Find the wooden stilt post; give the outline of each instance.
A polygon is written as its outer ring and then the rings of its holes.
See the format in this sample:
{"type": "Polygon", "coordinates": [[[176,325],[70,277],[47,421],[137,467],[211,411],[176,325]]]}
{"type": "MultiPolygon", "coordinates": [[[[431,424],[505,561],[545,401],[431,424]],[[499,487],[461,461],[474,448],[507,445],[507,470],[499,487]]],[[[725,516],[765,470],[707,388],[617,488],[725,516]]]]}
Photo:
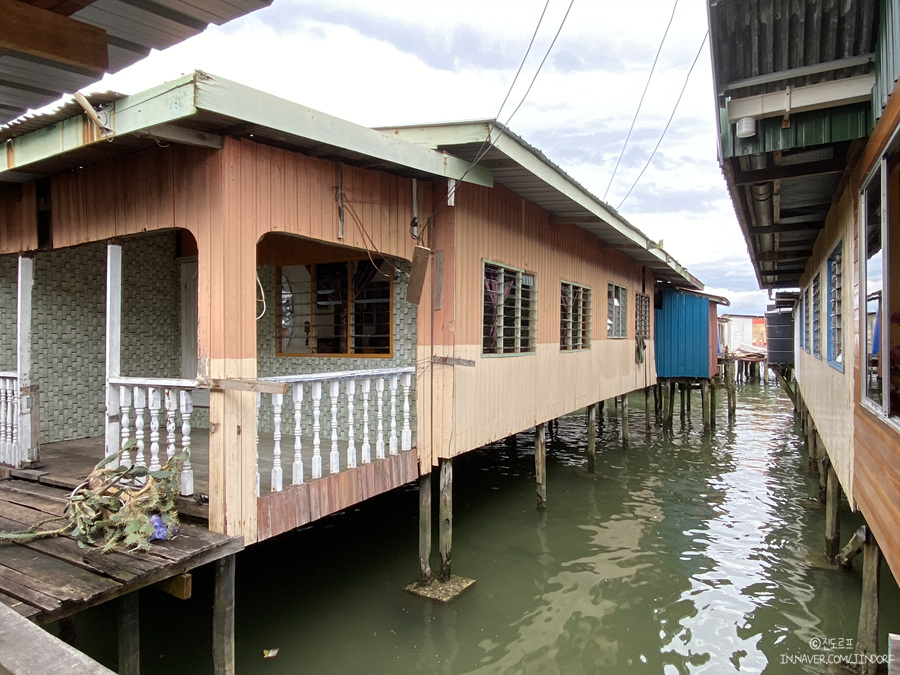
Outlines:
{"type": "Polygon", "coordinates": [[[704,431],[709,429],[708,389],[709,385],[708,380],[704,380],[700,382],[701,402],[701,410],[702,422],[704,431]]]}
{"type": "Polygon", "coordinates": [[[680,402],[680,415],[682,422],[685,420],[686,410],[686,386],[683,382],[679,384],[680,402]]]}
{"type": "Polygon", "coordinates": [[[688,417],[690,417],[692,409],[692,402],[693,384],[694,383],[690,382],[682,386],[685,388],[684,396],[686,400],[686,409],[688,417]]]}
{"type": "Polygon", "coordinates": [[[445,583],[449,581],[451,577],[452,540],[452,459],[441,458],[439,462],[440,466],[440,494],[439,517],[440,522],[439,535],[439,565],[438,580],[445,583]]]}
{"type": "MultiPolygon", "coordinates": [[[[876,656],[878,652],[878,628],[879,594],[881,551],[871,531],[867,529],[867,534],[863,550],[864,557],[863,564],[862,593],[858,628],[857,653],[864,655],[876,656]]],[[[877,672],[877,663],[866,663],[861,666],[860,673],[873,674],[877,672]]]]}
{"type": "Polygon", "coordinates": [[[626,393],[621,396],[622,420],[622,434],[623,446],[628,447],[630,438],[629,438],[628,415],[629,410],[628,405],[628,397],[626,393]]]}
{"type": "Polygon", "coordinates": [[[836,472],[829,461],[827,472],[825,540],[825,547],[826,557],[830,560],[834,560],[840,551],[840,518],[841,488],[836,472]]]}
{"type": "Polygon", "coordinates": [[[666,420],[665,425],[670,431],[673,427],[674,407],[675,392],[676,384],[672,381],[669,382],[669,392],[668,409],[666,412],[666,420]]]}
{"type": "Polygon", "coordinates": [[[420,475],[419,482],[419,584],[429,584],[432,577],[430,562],[432,547],[432,473],[429,466],[428,473],[420,475]]]}
{"type": "Polygon", "coordinates": [[[597,404],[592,404],[587,407],[587,470],[590,474],[595,472],[596,433],[596,416],[597,404]]]}
{"type": "Polygon", "coordinates": [[[235,634],[234,630],[235,608],[235,582],[236,554],[232,554],[216,561],[215,566],[215,582],[213,616],[213,652],[214,672],[218,675],[233,675],[235,671],[235,634]]]}
{"type": "Polygon", "coordinates": [[[808,460],[810,471],[815,463],[816,456],[815,435],[815,426],[811,416],[807,411],[806,433],[808,460]]]}
{"type": "Polygon", "coordinates": [[[659,416],[662,397],[661,390],[661,385],[658,381],[653,387],[653,391],[654,411],[655,415],[659,416]]]}
{"type": "Polygon", "coordinates": [[[714,378],[710,380],[709,397],[709,425],[712,430],[716,427],[716,408],[717,388],[716,379],[714,378]]]}
{"type": "Polygon", "coordinates": [[[649,404],[650,388],[645,386],[644,391],[645,419],[645,429],[650,432],[651,426],[651,418],[650,420],[651,413],[649,404]]]}
{"type": "Polygon", "coordinates": [[[817,449],[816,466],[819,476],[819,501],[825,503],[826,499],[827,483],[827,470],[830,465],[830,461],[825,447],[817,433],[816,444],[817,449]]]}
{"type": "Polygon", "coordinates": [[[123,675],[139,675],[140,671],[139,604],[139,591],[133,591],[119,598],[118,623],[118,674],[123,675]]]}
{"type": "Polygon", "coordinates": [[[537,508],[541,510],[546,508],[547,496],[546,455],[546,437],[545,424],[541,423],[535,426],[535,460],[536,482],[536,496],[537,508]]]}

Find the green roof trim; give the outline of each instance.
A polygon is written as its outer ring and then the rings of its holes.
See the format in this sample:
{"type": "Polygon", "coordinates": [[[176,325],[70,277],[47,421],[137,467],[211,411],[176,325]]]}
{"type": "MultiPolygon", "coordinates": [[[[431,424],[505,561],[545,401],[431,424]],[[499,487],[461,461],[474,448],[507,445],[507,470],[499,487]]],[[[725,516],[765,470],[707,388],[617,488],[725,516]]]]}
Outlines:
{"type": "Polygon", "coordinates": [[[782,118],[776,117],[757,120],[757,135],[742,140],[734,135],[734,125],[728,124],[726,108],[719,108],[723,159],[781,150],[791,150],[868,137],[873,125],[871,104],[867,102],[834,108],[791,114],[789,127],[782,129],[782,118]]]}

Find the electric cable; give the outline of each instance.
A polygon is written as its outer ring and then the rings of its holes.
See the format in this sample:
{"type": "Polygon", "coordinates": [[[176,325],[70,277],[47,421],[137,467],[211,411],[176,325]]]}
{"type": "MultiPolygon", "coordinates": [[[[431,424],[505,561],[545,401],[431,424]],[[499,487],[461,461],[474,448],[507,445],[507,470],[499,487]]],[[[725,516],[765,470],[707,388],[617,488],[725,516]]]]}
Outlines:
{"type": "Polygon", "coordinates": [[[628,191],[615,209],[619,210],[630,195],[637,184],[650,164],[664,137],[676,112],[687,86],[691,74],[697,62],[709,35],[708,29],[705,35],[686,77],[685,82],[679,95],[672,112],[656,145],[650,156],[641,171],[628,191]]]}
{"type": "MultiPolygon", "coordinates": [[[[473,160],[457,181],[461,182],[478,164],[502,136],[505,132],[505,128],[524,103],[559,36],[566,22],[575,1],[571,0],[567,10],[525,93],[517,106],[507,119],[497,139],[491,139],[497,120],[492,121],[486,137],[473,160]]],[[[448,195],[444,197],[428,218],[420,231],[417,241],[421,242],[424,232],[431,223],[435,215],[446,205],[449,198],[449,189],[448,195]]],[[[534,34],[516,76],[513,81],[513,86],[523,66],[542,22],[549,0],[547,0],[534,34]]],[[[512,90],[512,85],[497,114],[502,110],[512,90]]]]}
{"type": "Polygon", "coordinates": [[[603,200],[605,201],[623,157],[640,111],[662,49],[668,33],[673,21],[678,2],[678,0],[675,0],[671,16],[657,51],[649,74],[628,132],[607,187],[604,193],[603,200]]]}

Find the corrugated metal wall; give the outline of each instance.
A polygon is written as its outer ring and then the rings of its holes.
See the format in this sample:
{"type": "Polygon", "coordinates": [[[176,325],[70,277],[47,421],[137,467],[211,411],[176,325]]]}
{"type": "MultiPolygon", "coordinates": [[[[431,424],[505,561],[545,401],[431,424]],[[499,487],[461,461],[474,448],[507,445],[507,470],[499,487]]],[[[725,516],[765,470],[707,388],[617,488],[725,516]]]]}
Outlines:
{"type": "Polygon", "coordinates": [[[877,42],[875,49],[876,56],[875,60],[876,84],[873,90],[873,104],[876,120],[880,117],[881,113],[889,98],[900,75],[900,8],[895,0],[882,0],[877,42]]]}
{"type": "Polygon", "coordinates": [[[710,302],[708,298],[664,287],[661,291],[661,302],[655,311],[656,325],[655,344],[657,371],[657,377],[687,377],[708,378],[710,374],[710,302]]]}

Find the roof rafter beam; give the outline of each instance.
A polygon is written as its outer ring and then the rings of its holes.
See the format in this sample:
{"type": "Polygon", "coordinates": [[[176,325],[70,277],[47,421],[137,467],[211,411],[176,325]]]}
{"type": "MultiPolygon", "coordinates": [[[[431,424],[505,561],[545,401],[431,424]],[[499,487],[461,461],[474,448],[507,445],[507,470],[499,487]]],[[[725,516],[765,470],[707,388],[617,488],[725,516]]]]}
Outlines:
{"type": "Polygon", "coordinates": [[[107,34],[105,30],[17,0],[0,0],[0,13],[3,17],[0,27],[0,50],[66,65],[77,71],[101,76],[109,67],[107,34]]]}
{"type": "Polygon", "coordinates": [[[789,79],[806,77],[812,75],[831,72],[838,70],[860,66],[874,61],[875,57],[874,53],[862,55],[779,71],[735,81],[725,84],[723,92],[750,87],[785,81],[789,79]]]}
{"type": "Polygon", "coordinates": [[[808,258],[812,255],[811,249],[804,249],[795,251],[760,252],[756,256],[757,261],[761,262],[770,261],[799,260],[804,260],[808,258]]]}
{"type": "Polygon", "coordinates": [[[734,185],[745,185],[761,183],[785,179],[839,173],[845,169],[844,158],[840,158],[813,162],[767,167],[769,168],[734,172],[734,185]]]}
{"type": "Polygon", "coordinates": [[[748,227],[748,235],[760,235],[821,230],[824,226],[824,219],[817,221],[809,221],[798,224],[780,222],[771,226],[748,227]]]}

